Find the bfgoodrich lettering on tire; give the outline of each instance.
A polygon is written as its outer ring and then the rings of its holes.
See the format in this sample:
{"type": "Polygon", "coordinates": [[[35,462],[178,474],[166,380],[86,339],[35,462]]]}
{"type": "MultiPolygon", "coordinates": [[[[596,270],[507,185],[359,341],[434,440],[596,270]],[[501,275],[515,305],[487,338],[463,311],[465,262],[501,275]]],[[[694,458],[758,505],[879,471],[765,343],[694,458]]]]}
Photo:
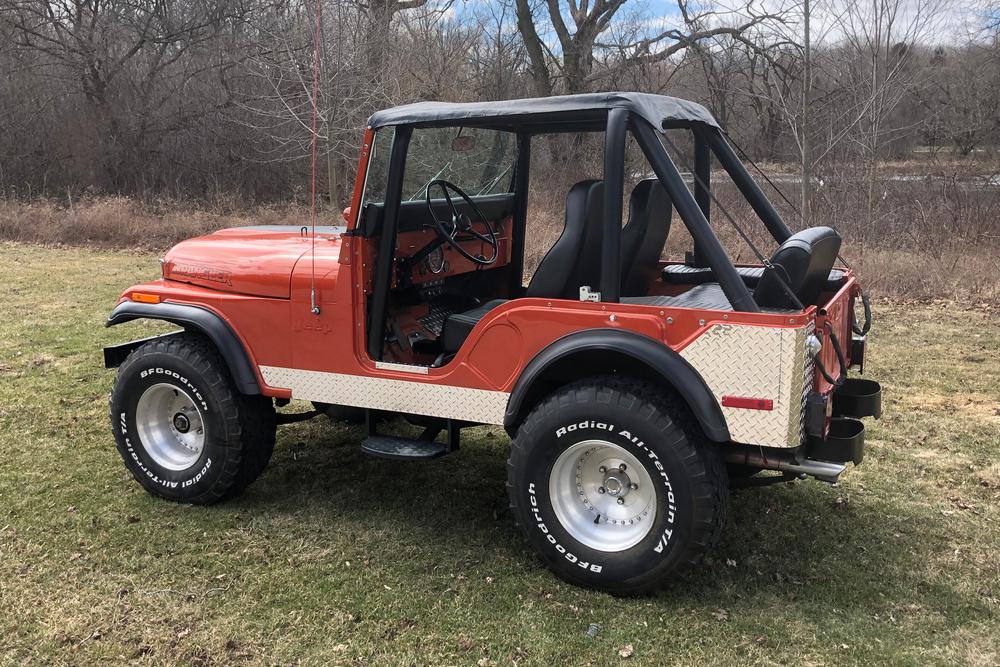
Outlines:
{"type": "Polygon", "coordinates": [[[152,494],[172,500],[200,504],[209,504],[239,493],[260,474],[270,459],[275,439],[276,420],[272,401],[266,397],[242,395],[236,390],[223,360],[211,343],[199,335],[191,333],[151,341],[134,350],[120,367],[110,398],[110,418],[118,450],[126,466],[142,486],[152,494]]]}
{"type": "Polygon", "coordinates": [[[695,563],[716,542],[727,513],[727,478],[721,458],[690,417],[685,406],[674,403],[660,388],[644,382],[613,377],[598,377],[568,385],[536,406],[516,433],[508,463],[508,489],[512,510],[528,541],[557,575],[571,582],[623,594],[648,592],[663,587],[681,568],[695,563]]]}

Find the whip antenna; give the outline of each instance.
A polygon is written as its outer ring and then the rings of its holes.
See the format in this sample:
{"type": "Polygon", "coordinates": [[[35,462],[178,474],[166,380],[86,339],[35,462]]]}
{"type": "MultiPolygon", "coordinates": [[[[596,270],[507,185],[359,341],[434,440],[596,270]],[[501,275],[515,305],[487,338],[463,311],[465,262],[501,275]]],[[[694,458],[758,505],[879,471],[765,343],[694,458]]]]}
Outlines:
{"type": "Polygon", "coordinates": [[[321,45],[322,0],[316,0],[316,20],[313,44],[314,48],[312,94],[311,145],[311,201],[310,214],[311,236],[311,261],[310,290],[311,312],[315,315],[320,315],[320,310],[316,299],[315,278],[315,250],[317,210],[316,205],[317,167],[318,137],[317,133],[318,117],[318,105],[321,45]]]}

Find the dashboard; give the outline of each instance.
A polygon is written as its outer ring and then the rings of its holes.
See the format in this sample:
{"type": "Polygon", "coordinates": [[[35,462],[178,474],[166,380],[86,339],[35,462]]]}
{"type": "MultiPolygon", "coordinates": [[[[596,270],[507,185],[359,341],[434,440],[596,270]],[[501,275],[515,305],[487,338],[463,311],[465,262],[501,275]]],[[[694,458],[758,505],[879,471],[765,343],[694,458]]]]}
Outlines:
{"type": "MultiPolygon", "coordinates": [[[[505,266],[511,261],[511,237],[512,219],[508,218],[490,223],[496,236],[498,246],[496,262],[487,266],[480,266],[469,260],[447,244],[442,244],[414,266],[410,278],[413,284],[425,284],[441,281],[445,278],[481,270],[489,270],[505,266]]],[[[398,261],[414,255],[439,238],[436,231],[430,227],[415,231],[404,231],[397,235],[396,257],[398,261]]],[[[458,242],[469,254],[490,256],[493,249],[478,239],[458,242]]],[[[482,222],[473,222],[473,227],[481,233],[487,234],[482,222]]]]}

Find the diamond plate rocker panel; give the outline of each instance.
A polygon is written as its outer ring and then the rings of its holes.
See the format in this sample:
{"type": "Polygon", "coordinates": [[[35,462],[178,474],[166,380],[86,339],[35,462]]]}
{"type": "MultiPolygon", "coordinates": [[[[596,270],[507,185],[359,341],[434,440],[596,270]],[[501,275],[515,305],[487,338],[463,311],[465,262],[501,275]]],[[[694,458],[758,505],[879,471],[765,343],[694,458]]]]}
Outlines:
{"type": "Polygon", "coordinates": [[[789,328],[720,324],[710,328],[701,336],[681,351],[681,355],[700,373],[720,404],[724,395],[770,399],[774,402],[772,411],[722,407],[732,440],[741,443],[777,447],[795,447],[801,443],[804,400],[808,390],[807,366],[811,368],[805,342],[813,327],[789,328]]]}
{"type": "Polygon", "coordinates": [[[266,384],[272,387],[292,390],[292,398],[333,404],[439,417],[486,424],[503,424],[509,393],[411,381],[266,366],[261,366],[260,370],[266,384]]]}

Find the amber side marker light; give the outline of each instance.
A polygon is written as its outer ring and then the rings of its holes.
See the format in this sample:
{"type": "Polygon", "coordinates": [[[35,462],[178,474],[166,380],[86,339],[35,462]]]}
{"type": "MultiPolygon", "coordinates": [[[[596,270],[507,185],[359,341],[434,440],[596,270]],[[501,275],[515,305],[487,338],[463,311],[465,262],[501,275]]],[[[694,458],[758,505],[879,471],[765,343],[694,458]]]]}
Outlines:
{"type": "Polygon", "coordinates": [[[129,299],[135,302],[154,304],[159,304],[161,300],[160,295],[154,294],[134,292],[130,295],[129,299]]]}
{"type": "Polygon", "coordinates": [[[726,407],[759,410],[769,411],[773,410],[773,400],[769,399],[732,396],[722,396],[722,406],[726,407]]]}

